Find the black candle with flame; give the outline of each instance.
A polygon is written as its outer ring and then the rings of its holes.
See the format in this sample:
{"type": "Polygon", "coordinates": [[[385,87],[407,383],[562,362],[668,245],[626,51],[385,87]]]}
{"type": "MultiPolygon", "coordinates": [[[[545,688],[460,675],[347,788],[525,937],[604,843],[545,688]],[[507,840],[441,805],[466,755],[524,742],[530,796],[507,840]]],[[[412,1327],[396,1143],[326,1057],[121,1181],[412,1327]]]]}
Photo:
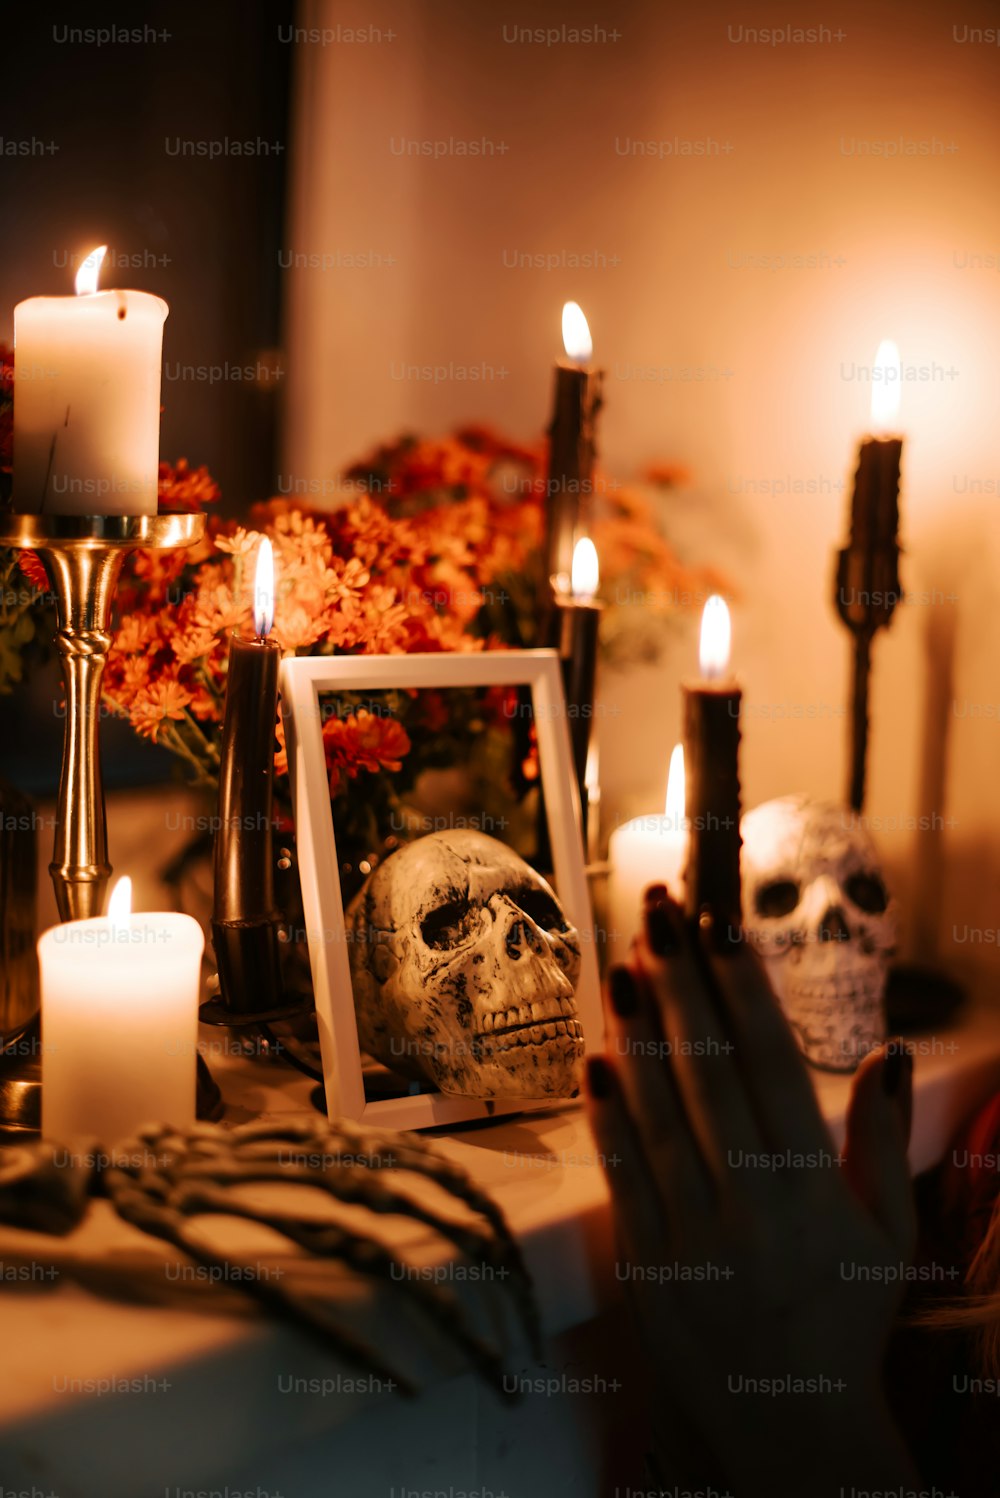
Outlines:
{"type": "Polygon", "coordinates": [[[589,537],[581,537],[577,542],[572,555],[570,592],[557,591],[554,596],[553,629],[550,642],[560,657],[575,779],[579,788],[584,842],[587,846],[588,804],[586,773],[593,727],[599,627],[602,605],[595,599],[599,583],[599,561],[595,547],[589,537]]]}
{"type": "Polygon", "coordinates": [[[258,552],[254,607],[256,638],[246,639],[233,634],[230,645],[219,779],[218,820],[215,842],[213,940],[218,966],[221,1004],[227,1009],[243,1014],[268,1012],[282,1005],[282,983],[273,882],[273,785],[280,646],[268,638],[273,620],[274,576],[271,543],[265,538],[258,552]]]}
{"type": "Polygon", "coordinates": [[[596,437],[596,417],[602,403],[603,373],[589,366],[593,346],[586,318],[576,302],[567,302],[563,309],[563,339],[566,357],[556,363],[553,414],[549,432],[550,441],[547,504],[546,576],[558,579],[563,591],[568,587],[582,498],[592,492],[596,437]]]}
{"type": "Polygon", "coordinates": [[[740,795],[738,760],[741,691],[729,671],[730,621],[725,601],[718,596],[706,602],[701,628],[699,681],[682,684],[684,715],[684,757],[689,838],[685,876],[685,909],[688,916],[697,920],[707,909],[715,921],[717,938],[724,943],[733,941],[741,929],[740,828],[740,795]]]}

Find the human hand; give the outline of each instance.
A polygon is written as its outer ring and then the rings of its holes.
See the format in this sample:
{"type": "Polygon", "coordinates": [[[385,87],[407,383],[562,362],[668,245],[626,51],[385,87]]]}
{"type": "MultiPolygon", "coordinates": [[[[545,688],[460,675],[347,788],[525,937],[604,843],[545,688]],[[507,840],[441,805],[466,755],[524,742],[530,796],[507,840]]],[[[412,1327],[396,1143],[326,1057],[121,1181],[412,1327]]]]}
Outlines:
{"type": "Polygon", "coordinates": [[[627,1279],[654,1372],[654,1423],[665,1472],[667,1433],[680,1412],[744,1491],[819,1495],[825,1479],[834,1493],[849,1479],[861,1487],[883,1486],[911,1473],[881,1392],[881,1361],[916,1234],[906,1157],[913,1063],[902,1047],[868,1056],[854,1079],[843,1156],[833,1146],[800,1054],[761,966],[745,943],[714,952],[710,930],[693,931],[661,887],[647,897],[643,930],[628,968],[613,969],[608,987],[611,1059],[593,1058],[588,1073],[588,1108],[601,1155],[620,1162],[607,1170],[622,1253],[619,1276],[627,1279]]]}

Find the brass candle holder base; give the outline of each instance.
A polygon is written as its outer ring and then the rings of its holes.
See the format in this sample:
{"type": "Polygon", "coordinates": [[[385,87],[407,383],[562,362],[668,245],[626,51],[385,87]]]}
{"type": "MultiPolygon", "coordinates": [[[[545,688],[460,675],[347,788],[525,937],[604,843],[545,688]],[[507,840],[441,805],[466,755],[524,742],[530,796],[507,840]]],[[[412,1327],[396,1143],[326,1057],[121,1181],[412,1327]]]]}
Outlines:
{"type": "MultiPolygon", "coordinates": [[[[36,1016],[19,1041],[0,1053],[0,1148],[27,1138],[39,1137],[41,1133],[42,1091],[42,1044],[39,1022],[36,1016]]],[[[196,1057],[196,1116],[199,1121],[217,1122],[223,1117],[225,1109],[221,1092],[203,1057],[199,1052],[196,1057]]]]}
{"type": "Polygon", "coordinates": [[[111,641],[111,608],[123,561],[130,550],[145,549],[166,550],[191,546],[204,535],[204,515],[99,516],[22,514],[0,516],[0,546],[36,551],[52,586],[59,616],[55,642],[62,657],[67,703],[66,726],[58,799],[53,856],[50,870],[61,920],[84,919],[102,914],[110,872],[99,740],[101,682],[111,641]]]}
{"type": "Polygon", "coordinates": [[[40,1133],[41,1099],[41,1047],[39,1022],[37,1013],[23,1033],[0,1052],[0,1141],[11,1135],[34,1135],[40,1133]]]}

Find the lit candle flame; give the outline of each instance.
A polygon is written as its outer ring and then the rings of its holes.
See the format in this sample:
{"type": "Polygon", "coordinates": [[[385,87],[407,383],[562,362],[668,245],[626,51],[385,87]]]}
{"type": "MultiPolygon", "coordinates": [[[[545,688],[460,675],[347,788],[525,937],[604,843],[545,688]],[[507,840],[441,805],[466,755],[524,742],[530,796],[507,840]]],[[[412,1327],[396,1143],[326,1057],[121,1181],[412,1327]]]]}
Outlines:
{"type": "Polygon", "coordinates": [[[877,351],[873,372],[871,402],[871,424],[874,432],[890,433],[899,413],[901,396],[901,361],[897,344],[891,340],[882,340],[877,351]]]}
{"type": "Polygon", "coordinates": [[[685,767],[683,745],[678,742],[672,751],[669,768],[665,806],[665,815],[671,829],[677,831],[685,830],[686,800],[685,767]]]}
{"type": "Polygon", "coordinates": [[[572,300],[564,304],[562,315],[562,333],[566,357],[583,366],[590,360],[593,350],[592,340],[587,320],[579,304],[572,300]]]}
{"type": "Polygon", "coordinates": [[[591,800],[599,793],[600,787],[599,758],[599,746],[596,737],[590,741],[585,769],[585,787],[591,800]]]}
{"type": "Polygon", "coordinates": [[[258,550],[255,576],[254,597],[254,621],[257,637],[263,639],[269,634],[273,624],[274,614],[274,565],[272,544],[266,536],[261,542],[258,550]]]}
{"type": "Polygon", "coordinates": [[[96,293],[98,286],[100,268],[108,249],[108,245],[101,245],[93,250],[83,261],[80,266],[75,279],[75,290],[77,295],[84,295],[96,293]]]}
{"type": "Polygon", "coordinates": [[[713,595],[707,600],[702,615],[699,652],[699,661],[702,677],[706,680],[719,680],[725,675],[729,667],[731,640],[731,627],[729,611],[724,599],[718,595],[713,595]]]}
{"type": "Polygon", "coordinates": [[[130,877],[124,876],[118,880],[113,888],[109,899],[107,913],[114,929],[124,929],[128,927],[132,908],[132,882],[130,877]]]}
{"type": "Polygon", "coordinates": [[[574,548],[571,570],[571,591],[576,602],[583,603],[592,602],[597,592],[599,584],[599,560],[595,545],[590,537],[582,536],[577,541],[574,548]]]}

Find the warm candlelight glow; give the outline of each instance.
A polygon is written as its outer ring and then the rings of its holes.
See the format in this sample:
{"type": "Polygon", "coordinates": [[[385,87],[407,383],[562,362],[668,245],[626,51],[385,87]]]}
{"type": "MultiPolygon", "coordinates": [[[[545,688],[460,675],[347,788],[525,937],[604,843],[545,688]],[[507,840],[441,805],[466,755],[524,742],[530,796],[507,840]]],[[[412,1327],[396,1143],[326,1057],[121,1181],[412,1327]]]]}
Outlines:
{"type": "Polygon", "coordinates": [[[106,244],[94,249],[82,262],[75,278],[75,290],[77,295],[84,295],[96,293],[98,286],[100,268],[108,248],[106,244]]]}
{"type": "Polygon", "coordinates": [[[664,814],[638,817],[611,833],[608,848],[610,871],[609,897],[611,917],[608,939],[610,960],[621,963],[627,959],[633,937],[639,936],[644,892],[650,885],[665,885],[673,899],[683,900],[683,873],[689,845],[689,829],[686,812],[685,760],[683,747],[679,742],[673,749],[670,759],[664,814]]]}
{"type": "Polygon", "coordinates": [[[592,341],[587,320],[580,306],[575,302],[571,301],[564,304],[562,315],[562,333],[565,351],[568,358],[583,366],[591,357],[593,349],[592,341]]]}
{"type": "Polygon", "coordinates": [[[255,630],[258,638],[263,639],[269,634],[273,624],[274,614],[274,568],[272,544],[268,538],[263,538],[258,549],[254,591],[254,618],[255,630]]]}
{"type": "Polygon", "coordinates": [[[685,825],[686,787],[683,744],[679,743],[674,746],[670,761],[665,806],[665,817],[672,830],[683,830],[685,825]]]}
{"type": "Polygon", "coordinates": [[[878,348],[873,371],[871,405],[871,421],[873,432],[889,433],[893,428],[899,413],[901,394],[901,361],[897,344],[891,340],[882,340],[878,348]]]}
{"type": "Polygon", "coordinates": [[[578,538],[573,552],[571,576],[571,588],[574,599],[581,603],[590,603],[596,595],[600,580],[598,555],[593,540],[586,536],[578,538]]]}
{"type": "Polygon", "coordinates": [[[15,380],[18,396],[13,413],[13,505],[15,512],[60,515],[155,515],[157,511],[160,395],[163,325],[169,310],[163,299],[145,292],[118,288],[99,290],[99,280],[108,247],[101,244],[83,257],[75,278],[75,295],[27,297],[14,308],[15,380]]]}
{"type": "Polygon", "coordinates": [[[720,680],[726,673],[729,666],[731,638],[731,628],[729,612],[725,601],[720,595],[714,595],[707,600],[702,616],[699,652],[699,661],[702,677],[707,680],[720,680]]]}
{"type": "Polygon", "coordinates": [[[81,1136],[107,1142],[134,1138],[144,1122],[164,1119],[180,1131],[195,1124],[198,1005],[204,936],[197,920],[175,912],[132,913],[132,880],[123,876],[112,889],[106,916],[63,922],[42,933],[37,945],[44,1033],[42,1127],[46,1139],[71,1140],[81,1136]]]}
{"type": "Polygon", "coordinates": [[[112,890],[108,903],[107,915],[113,926],[117,928],[127,926],[131,915],[132,901],[132,881],[130,877],[124,876],[117,881],[112,890]]]}
{"type": "Polygon", "coordinates": [[[599,759],[599,747],[597,739],[593,738],[589,744],[585,770],[585,787],[592,800],[595,793],[599,792],[600,784],[599,759]]]}

